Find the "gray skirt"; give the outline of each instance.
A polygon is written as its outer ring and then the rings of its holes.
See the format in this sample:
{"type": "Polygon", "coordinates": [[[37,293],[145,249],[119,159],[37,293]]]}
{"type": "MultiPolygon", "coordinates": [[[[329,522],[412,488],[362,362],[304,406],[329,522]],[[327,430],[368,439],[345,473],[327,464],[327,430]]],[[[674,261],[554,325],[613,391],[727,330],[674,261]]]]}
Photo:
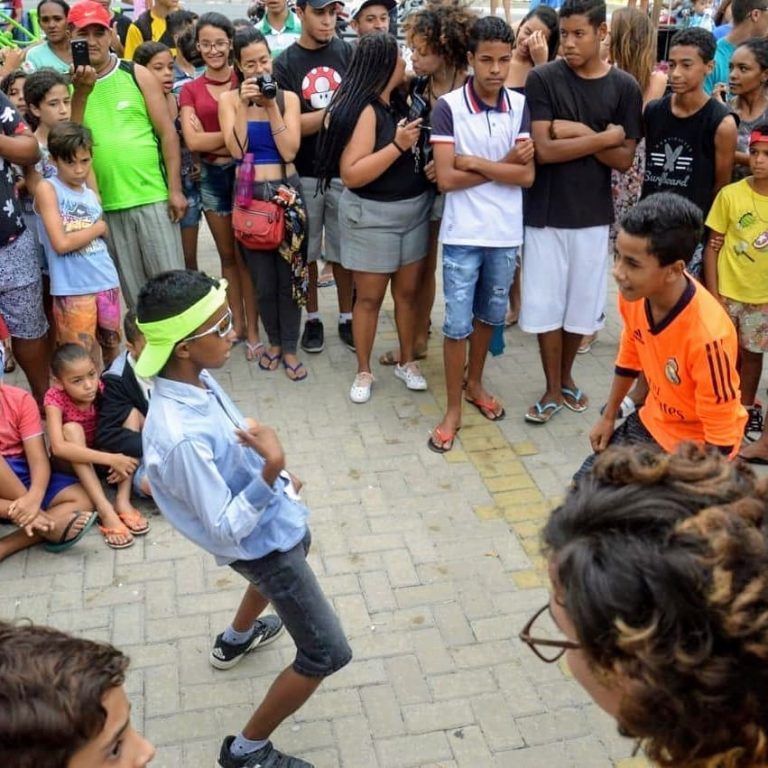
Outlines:
{"type": "Polygon", "coordinates": [[[400,201],[388,202],[368,200],[345,188],[341,196],[339,206],[340,246],[341,263],[346,268],[353,271],[392,274],[402,267],[420,260],[426,256],[428,244],[430,214],[435,193],[430,190],[416,197],[400,201]]]}

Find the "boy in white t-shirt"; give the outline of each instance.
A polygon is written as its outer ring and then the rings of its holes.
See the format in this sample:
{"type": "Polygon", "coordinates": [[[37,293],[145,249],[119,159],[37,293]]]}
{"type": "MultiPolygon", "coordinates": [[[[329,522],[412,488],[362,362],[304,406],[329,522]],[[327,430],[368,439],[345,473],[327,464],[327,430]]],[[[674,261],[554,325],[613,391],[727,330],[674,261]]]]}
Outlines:
{"type": "Polygon", "coordinates": [[[514,275],[518,250],[523,238],[522,187],[529,187],[534,181],[534,149],[529,132],[529,118],[523,95],[504,87],[511,61],[513,37],[510,27],[500,19],[485,16],[474,23],[470,32],[468,62],[475,73],[464,86],[441,97],[432,114],[432,140],[438,187],[447,195],[440,233],[443,250],[443,280],[446,312],[443,330],[447,404],[447,412],[428,440],[428,448],[441,454],[451,450],[461,423],[461,396],[468,338],[470,343],[468,371],[464,398],[492,422],[505,416],[503,405],[482,387],[482,373],[494,326],[504,326],[507,298],[514,275]]]}

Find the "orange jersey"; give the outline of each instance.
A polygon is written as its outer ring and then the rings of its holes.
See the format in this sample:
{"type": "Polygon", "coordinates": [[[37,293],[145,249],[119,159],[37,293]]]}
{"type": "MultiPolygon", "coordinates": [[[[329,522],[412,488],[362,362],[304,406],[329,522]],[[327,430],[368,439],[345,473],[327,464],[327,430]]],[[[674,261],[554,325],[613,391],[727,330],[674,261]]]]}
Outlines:
{"type": "Polygon", "coordinates": [[[735,327],[717,300],[697,282],[689,278],[688,287],[672,311],[655,327],[646,300],[628,302],[619,294],[619,310],[624,322],[616,365],[617,375],[635,375],[641,371],[648,381],[650,392],[639,413],[640,419],[657,442],[667,451],[673,451],[679,443],[689,440],[721,447],[731,447],[734,455],[741,443],[748,414],[740,402],[740,384],[736,366],[738,343],[735,327]]]}

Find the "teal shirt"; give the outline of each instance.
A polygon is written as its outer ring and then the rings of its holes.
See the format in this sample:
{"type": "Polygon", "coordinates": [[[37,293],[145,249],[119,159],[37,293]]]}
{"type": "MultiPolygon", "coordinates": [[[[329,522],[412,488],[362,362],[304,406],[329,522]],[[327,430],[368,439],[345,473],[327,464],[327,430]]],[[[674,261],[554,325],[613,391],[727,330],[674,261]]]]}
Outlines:
{"type": "Polygon", "coordinates": [[[41,44],[33,47],[28,50],[25,57],[24,66],[25,70],[32,72],[45,68],[50,68],[62,73],[69,74],[70,70],[70,65],[58,57],[50,48],[46,41],[41,44]]]}
{"type": "Polygon", "coordinates": [[[729,66],[731,58],[737,47],[737,46],[729,41],[724,37],[718,41],[714,59],[714,66],[713,70],[705,79],[703,87],[705,92],[710,96],[718,83],[723,83],[727,85],[729,80],[729,66]]]}
{"type": "Polygon", "coordinates": [[[297,16],[290,10],[285,25],[282,30],[275,30],[268,22],[266,14],[257,28],[265,37],[269,46],[273,60],[284,50],[299,39],[301,32],[301,23],[297,16]]]}

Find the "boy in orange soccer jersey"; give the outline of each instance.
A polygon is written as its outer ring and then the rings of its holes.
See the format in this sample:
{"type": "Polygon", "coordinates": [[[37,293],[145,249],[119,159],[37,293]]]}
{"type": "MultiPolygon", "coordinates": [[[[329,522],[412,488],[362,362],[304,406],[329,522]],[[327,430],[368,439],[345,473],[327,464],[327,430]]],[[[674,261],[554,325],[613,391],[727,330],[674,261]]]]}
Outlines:
{"type": "MultiPolygon", "coordinates": [[[[619,287],[619,310],[624,324],[611,391],[603,414],[589,435],[595,455],[612,443],[650,442],[669,452],[685,440],[704,443],[732,457],[738,451],[748,415],[740,402],[740,384],[736,366],[738,343],[735,327],[718,301],[684,271],[700,235],[703,221],[698,206],[671,192],[651,195],[624,215],[617,239],[613,275],[619,287]],[[647,377],[650,391],[644,405],[616,430],[615,423],[620,404],[641,371],[647,377]]],[[[576,481],[590,470],[595,458],[592,454],[573,477],[576,481]]]]}

